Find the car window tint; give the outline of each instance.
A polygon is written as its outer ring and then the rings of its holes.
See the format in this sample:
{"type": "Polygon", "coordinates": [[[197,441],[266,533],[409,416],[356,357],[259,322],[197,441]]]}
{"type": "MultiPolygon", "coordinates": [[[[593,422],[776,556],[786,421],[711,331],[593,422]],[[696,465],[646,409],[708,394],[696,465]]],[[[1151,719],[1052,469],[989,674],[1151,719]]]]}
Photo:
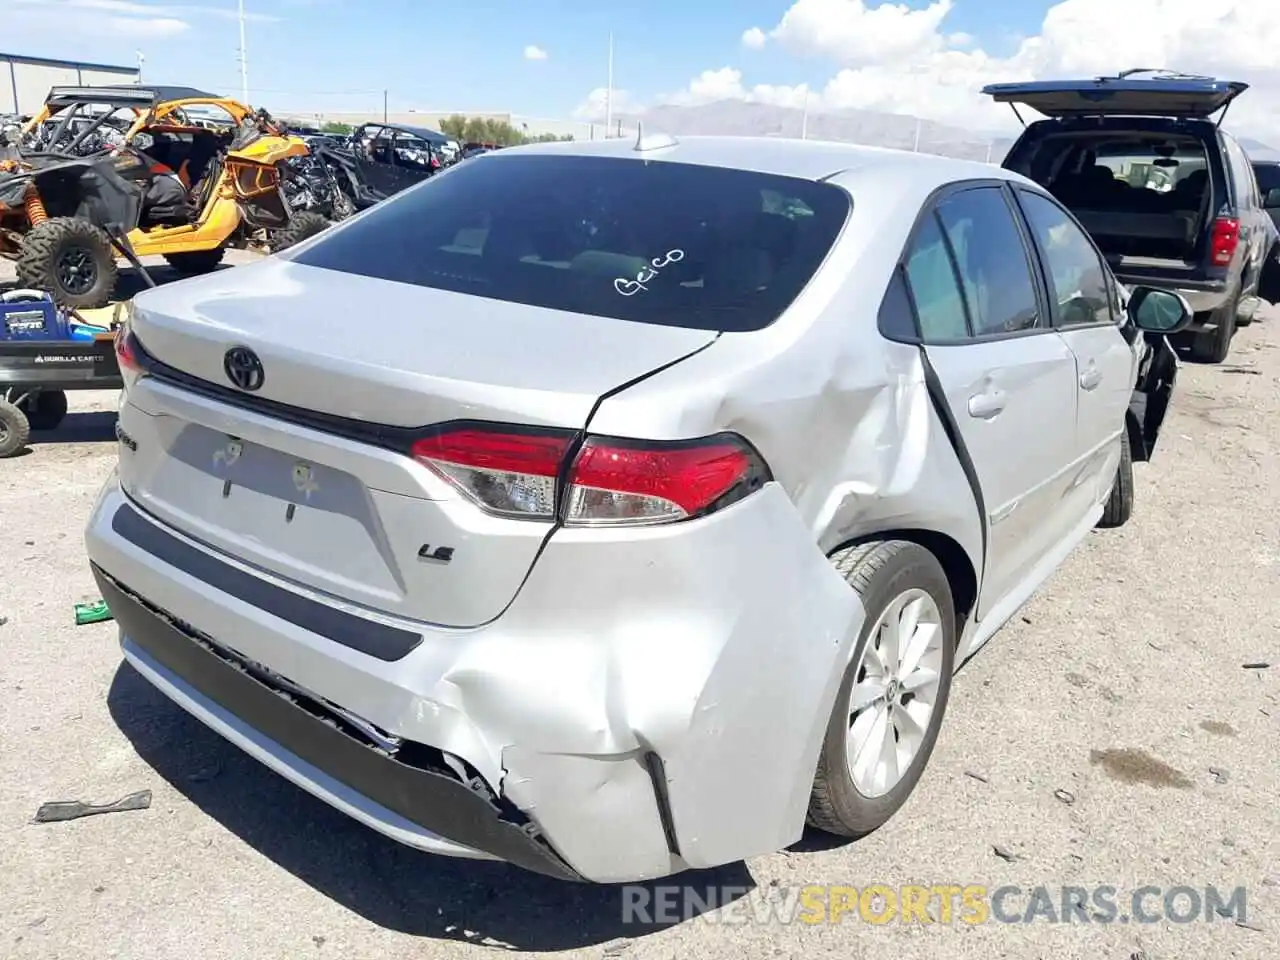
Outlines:
{"type": "Polygon", "coordinates": [[[895,268],[878,313],[878,330],[888,339],[899,342],[916,342],[920,336],[902,267],[895,268]]]}
{"type": "Polygon", "coordinates": [[[1224,141],[1233,179],[1236,189],[1236,203],[1242,207],[1255,207],[1259,205],[1252,166],[1248,161],[1242,149],[1233,139],[1224,136],[1224,141]]]}
{"type": "Polygon", "coordinates": [[[1280,188],[1280,164],[1256,164],[1254,168],[1255,177],[1257,181],[1260,193],[1265,197],[1266,193],[1273,189],[1280,188]]]}
{"type": "Polygon", "coordinates": [[[964,303],[941,229],[935,216],[930,216],[922,223],[915,236],[906,264],[907,275],[919,322],[921,336],[927,341],[935,342],[963,339],[969,335],[964,303]]]}
{"type": "Polygon", "coordinates": [[[1040,195],[1026,191],[1019,191],[1019,196],[1042,256],[1049,282],[1055,324],[1069,326],[1116,322],[1112,310],[1113,294],[1108,271],[1088,237],[1058,205],[1040,195]]]}
{"type": "MultiPolygon", "coordinates": [[[[474,163],[460,164],[381,204],[337,230],[322,235],[294,258],[299,264],[549,309],[637,322],[720,331],[751,331],[768,326],[786,309],[818,270],[847,220],[852,199],[835,184],[704,165],[553,153],[498,151],[474,163]]],[[[546,314],[530,311],[530,323],[548,322],[546,314]]]]}
{"type": "Polygon", "coordinates": [[[1014,332],[1034,328],[1038,321],[1038,304],[1023,242],[1008,205],[998,187],[962,191],[946,199],[938,206],[938,213],[954,252],[975,334],[986,335],[1014,332]]]}

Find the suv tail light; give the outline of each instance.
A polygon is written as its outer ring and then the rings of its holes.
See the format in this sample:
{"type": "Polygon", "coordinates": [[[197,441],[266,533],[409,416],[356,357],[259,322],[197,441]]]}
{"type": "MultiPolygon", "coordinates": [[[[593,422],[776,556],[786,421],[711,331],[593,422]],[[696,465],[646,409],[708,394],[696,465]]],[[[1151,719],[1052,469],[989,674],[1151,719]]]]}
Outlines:
{"type": "Polygon", "coordinates": [[[661,442],[589,436],[577,447],[575,434],[564,432],[530,432],[507,428],[465,427],[443,431],[415,442],[411,454],[487,512],[504,517],[548,521],[558,519],[568,526],[606,526],[664,524],[704,515],[745,497],[771,479],[765,464],[752,447],[739,436],[727,433],[691,441],[661,442]]]}
{"type": "Polygon", "coordinates": [[[1224,266],[1229,265],[1235,253],[1239,238],[1239,222],[1236,218],[1220,217],[1213,222],[1211,245],[1211,262],[1217,266],[1224,266]]]}

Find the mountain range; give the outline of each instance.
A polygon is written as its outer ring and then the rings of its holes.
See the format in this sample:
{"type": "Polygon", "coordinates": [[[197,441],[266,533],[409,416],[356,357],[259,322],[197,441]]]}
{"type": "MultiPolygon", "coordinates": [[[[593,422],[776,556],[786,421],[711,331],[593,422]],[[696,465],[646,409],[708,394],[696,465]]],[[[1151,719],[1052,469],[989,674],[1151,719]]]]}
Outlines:
{"type": "MultiPolygon", "coordinates": [[[[817,113],[810,111],[806,119],[803,110],[735,100],[727,100],[701,105],[660,105],[639,113],[618,118],[624,126],[634,129],[638,123],[651,132],[664,132],[674,136],[715,135],[800,137],[803,132],[809,139],[841,141],[924,152],[965,159],[1000,163],[1014,142],[1011,136],[962,128],[906,115],[862,110],[817,113]]],[[[1273,148],[1257,140],[1242,138],[1238,141],[1249,154],[1261,156],[1278,153],[1273,148]]]]}

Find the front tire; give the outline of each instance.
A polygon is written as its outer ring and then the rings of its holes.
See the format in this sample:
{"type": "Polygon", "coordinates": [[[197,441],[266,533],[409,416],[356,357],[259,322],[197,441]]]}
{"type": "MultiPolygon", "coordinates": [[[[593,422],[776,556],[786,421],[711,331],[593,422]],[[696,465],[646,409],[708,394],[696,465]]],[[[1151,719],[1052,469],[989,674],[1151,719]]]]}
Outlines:
{"type": "Polygon", "coordinates": [[[1121,456],[1113,486],[1098,526],[1102,528],[1114,528],[1122,526],[1131,518],[1134,505],[1135,491],[1131,443],[1127,423],[1122,434],[1121,456]]]}
{"type": "Polygon", "coordinates": [[[48,220],[32,228],[25,236],[16,266],[19,286],[48,292],[59,305],[79,309],[94,309],[108,304],[115,289],[118,270],[113,247],[108,233],[86,220],[62,216],[48,220]]]}
{"type": "Polygon", "coordinates": [[[838,836],[861,837],[879,828],[899,810],[914,789],[933,751],[949,697],[957,639],[954,603],[947,576],[937,558],[922,546],[906,541],[876,541],[840,550],[830,559],[861,600],[868,615],[837,697],[821,750],[807,817],[810,826],[838,836]]]}
{"type": "Polygon", "coordinates": [[[288,225],[276,232],[272,246],[273,253],[285,250],[325,230],[331,225],[329,220],[317,213],[308,211],[294,213],[288,225]]]}

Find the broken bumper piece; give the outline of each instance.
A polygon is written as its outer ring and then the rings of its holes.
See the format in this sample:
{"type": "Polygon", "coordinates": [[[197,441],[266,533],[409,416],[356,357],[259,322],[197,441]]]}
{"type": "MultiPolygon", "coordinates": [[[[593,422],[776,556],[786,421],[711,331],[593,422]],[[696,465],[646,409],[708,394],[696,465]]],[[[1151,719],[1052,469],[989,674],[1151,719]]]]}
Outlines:
{"type": "Polygon", "coordinates": [[[356,793],[362,820],[375,827],[392,826],[400,819],[423,839],[417,843],[403,835],[396,838],[439,853],[497,858],[536,872],[566,880],[583,879],[549,845],[536,826],[513,806],[494,796],[479,775],[465,783],[442,762],[438,769],[430,748],[401,744],[393,757],[341,721],[341,716],[325,717],[323,706],[271,684],[247,662],[170,618],[95,566],[93,571],[101,591],[121,628],[127,657],[152,683],[204,721],[234,718],[256,731],[270,755],[285,759],[285,775],[314,792],[333,793],[343,785],[356,793]]]}

